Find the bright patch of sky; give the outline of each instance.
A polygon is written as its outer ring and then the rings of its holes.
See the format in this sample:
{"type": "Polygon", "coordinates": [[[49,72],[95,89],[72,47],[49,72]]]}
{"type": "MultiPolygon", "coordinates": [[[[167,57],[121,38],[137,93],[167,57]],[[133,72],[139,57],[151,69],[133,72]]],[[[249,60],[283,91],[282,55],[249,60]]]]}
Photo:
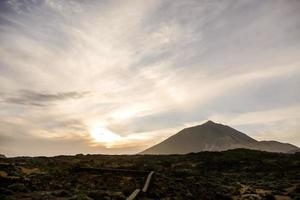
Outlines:
{"type": "Polygon", "coordinates": [[[204,0],[172,0],[168,1],[150,0],[123,1],[39,0],[5,0],[0,3],[0,152],[9,156],[22,155],[47,155],[89,153],[100,153],[119,154],[136,153],[162,140],[187,126],[201,123],[209,119],[234,127],[258,140],[277,140],[294,144],[300,146],[300,16],[300,1],[296,0],[277,1],[271,0],[212,1],[204,0]]]}

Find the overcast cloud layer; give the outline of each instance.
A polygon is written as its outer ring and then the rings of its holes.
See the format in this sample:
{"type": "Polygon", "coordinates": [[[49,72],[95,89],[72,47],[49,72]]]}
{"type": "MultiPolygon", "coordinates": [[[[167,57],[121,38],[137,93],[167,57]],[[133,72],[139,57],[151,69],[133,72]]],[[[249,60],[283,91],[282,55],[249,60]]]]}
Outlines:
{"type": "Polygon", "coordinates": [[[58,0],[2,0],[0,4],[0,153],[10,156],[23,155],[47,155],[89,153],[135,153],[155,144],[185,127],[201,123],[209,119],[232,126],[259,140],[276,140],[300,145],[300,0],[238,0],[187,1],[175,0],[100,1],[58,0]]]}

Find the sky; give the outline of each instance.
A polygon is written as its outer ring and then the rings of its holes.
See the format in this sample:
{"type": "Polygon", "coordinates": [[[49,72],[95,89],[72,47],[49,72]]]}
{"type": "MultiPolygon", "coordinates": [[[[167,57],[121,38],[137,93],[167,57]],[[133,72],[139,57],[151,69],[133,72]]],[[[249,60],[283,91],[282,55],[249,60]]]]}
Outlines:
{"type": "Polygon", "coordinates": [[[117,1],[95,0],[1,0],[0,8],[0,153],[9,156],[26,155],[30,156],[86,153],[109,154],[131,154],[139,152],[163,140],[184,128],[210,120],[231,126],[258,140],[275,140],[300,145],[300,1],[296,0],[185,0],[123,0],[117,1]]]}

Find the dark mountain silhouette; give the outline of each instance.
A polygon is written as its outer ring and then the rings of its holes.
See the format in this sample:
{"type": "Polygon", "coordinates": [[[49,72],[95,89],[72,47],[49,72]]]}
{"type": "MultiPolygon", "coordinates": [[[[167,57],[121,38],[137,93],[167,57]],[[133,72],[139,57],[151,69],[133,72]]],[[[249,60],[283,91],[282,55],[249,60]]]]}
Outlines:
{"type": "Polygon", "coordinates": [[[260,142],[250,137],[245,134],[234,129],[228,126],[209,121],[204,124],[184,129],[160,143],[149,148],[140,153],[143,154],[184,154],[193,152],[208,151],[222,151],[232,149],[240,148],[253,149],[272,152],[285,152],[283,153],[294,152],[300,149],[293,145],[286,143],[282,143],[275,141],[262,141],[260,142]]]}

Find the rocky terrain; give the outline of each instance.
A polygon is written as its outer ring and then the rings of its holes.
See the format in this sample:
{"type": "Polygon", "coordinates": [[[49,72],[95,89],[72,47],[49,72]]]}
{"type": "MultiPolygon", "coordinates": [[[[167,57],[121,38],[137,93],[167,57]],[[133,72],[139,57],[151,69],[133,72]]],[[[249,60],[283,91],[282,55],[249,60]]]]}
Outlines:
{"type": "Polygon", "coordinates": [[[204,199],[300,199],[300,153],[291,154],[273,153],[242,149],[236,149],[223,152],[209,152],[193,153],[184,155],[87,155],[44,157],[32,157],[0,158],[0,199],[13,200],[20,199],[67,200],[125,199],[137,188],[142,188],[149,171],[155,171],[148,192],[137,197],[137,199],[162,199],[167,200],[176,199],[180,200],[185,199],[193,200],[204,199]]]}

